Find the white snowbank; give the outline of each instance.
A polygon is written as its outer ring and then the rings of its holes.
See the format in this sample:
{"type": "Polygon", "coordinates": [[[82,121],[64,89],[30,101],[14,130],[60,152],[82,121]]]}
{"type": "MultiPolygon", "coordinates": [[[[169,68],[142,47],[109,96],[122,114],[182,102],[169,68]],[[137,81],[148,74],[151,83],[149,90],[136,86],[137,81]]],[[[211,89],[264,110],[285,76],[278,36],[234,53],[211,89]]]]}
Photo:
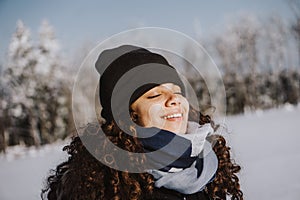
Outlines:
{"type": "Polygon", "coordinates": [[[58,164],[66,159],[67,155],[66,153],[62,151],[63,146],[69,143],[69,141],[61,141],[50,145],[46,145],[39,149],[33,148],[27,148],[22,146],[18,146],[14,147],[8,149],[6,155],[0,155],[0,200],[18,200],[22,199],[27,200],[41,199],[40,196],[40,192],[43,187],[43,184],[45,179],[49,173],[50,169],[54,169],[56,166],[58,164]]]}
{"type": "Polygon", "coordinates": [[[242,189],[245,195],[245,199],[282,200],[294,200],[299,199],[300,193],[300,150],[299,146],[300,136],[300,106],[295,107],[287,105],[279,110],[262,111],[242,116],[236,116],[227,118],[227,123],[230,133],[228,137],[229,143],[233,151],[235,160],[242,166],[242,171],[240,177],[242,189]]]}

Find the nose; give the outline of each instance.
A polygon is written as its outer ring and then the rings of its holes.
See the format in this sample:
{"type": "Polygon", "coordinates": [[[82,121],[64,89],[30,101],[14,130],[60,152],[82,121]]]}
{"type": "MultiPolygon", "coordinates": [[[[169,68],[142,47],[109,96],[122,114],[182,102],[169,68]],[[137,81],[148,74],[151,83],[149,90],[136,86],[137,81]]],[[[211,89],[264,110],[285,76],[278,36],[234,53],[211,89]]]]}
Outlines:
{"type": "Polygon", "coordinates": [[[168,93],[167,95],[166,104],[167,107],[176,106],[180,105],[180,100],[176,94],[172,93],[168,93]]]}

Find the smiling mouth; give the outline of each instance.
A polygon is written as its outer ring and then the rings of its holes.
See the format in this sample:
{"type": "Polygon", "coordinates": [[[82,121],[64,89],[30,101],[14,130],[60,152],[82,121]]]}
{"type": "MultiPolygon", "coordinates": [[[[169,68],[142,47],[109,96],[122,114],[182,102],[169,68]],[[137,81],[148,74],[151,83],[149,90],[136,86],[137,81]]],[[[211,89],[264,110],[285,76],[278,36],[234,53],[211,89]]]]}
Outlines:
{"type": "Polygon", "coordinates": [[[179,118],[183,117],[183,114],[181,113],[174,113],[176,114],[166,115],[161,118],[165,119],[168,119],[179,118]]]}

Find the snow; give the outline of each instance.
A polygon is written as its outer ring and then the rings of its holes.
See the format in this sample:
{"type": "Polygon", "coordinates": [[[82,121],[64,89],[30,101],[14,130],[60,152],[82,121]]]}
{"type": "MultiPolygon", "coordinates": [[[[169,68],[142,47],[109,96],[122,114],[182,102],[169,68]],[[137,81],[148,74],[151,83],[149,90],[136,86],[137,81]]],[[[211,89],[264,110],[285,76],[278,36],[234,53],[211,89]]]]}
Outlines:
{"type": "MultiPolygon", "coordinates": [[[[228,144],[232,147],[233,157],[243,168],[240,174],[241,186],[246,199],[281,200],[294,200],[299,199],[300,193],[300,149],[297,144],[300,139],[299,129],[300,127],[300,105],[296,107],[289,105],[282,108],[265,111],[260,111],[237,116],[227,117],[226,124],[229,134],[225,136],[228,140],[228,144]]],[[[59,163],[66,159],[66,154],[61,150],[64,145],[69,143],[69,141],[62,141],[60,142],[37,149],[33,148],[18,147],[10,148],[6,156],[0,154],[0,200],[8,200],[29,199],[31,200],[40,199],[40,191],[43,185],[43,182],[49,171],[59,163]]]]}
{"type": "Polygon", "coordinates": [[[40,199],[40,192],[43,187],[44,181],[47,176],[50,170],[56,167],[56,165],[60,163],[66,159],[66,154],[62,150],[63,146],[69,143],[69,141],[62,141],[54,144],[48,145],[38,149],[34,148],[29,148],[18,146],[8,149],[7,155],[0,155],[0,200],[17,200],[21,199],[28,200],[40,199]]]}
{"type": "Polygon", "coordinates": [[[279,110],[260,111],[242,116],[236,116],[228,118],[227,123],[230,134],[228,138],[229,143],[233,151],[235,160],[242,166],[242,171],[240,177],[242,189],[245,195],[245,199],[262,199],[266,200],[270,199],[274,200],[278,199],[291,200],[299,199],[300,193],[300,175],[299,171],[300,165],[300,151],[298,143],[300,139],[299,129],[300,127],[300,106],[295,107],[287,105],[279,110]]]}

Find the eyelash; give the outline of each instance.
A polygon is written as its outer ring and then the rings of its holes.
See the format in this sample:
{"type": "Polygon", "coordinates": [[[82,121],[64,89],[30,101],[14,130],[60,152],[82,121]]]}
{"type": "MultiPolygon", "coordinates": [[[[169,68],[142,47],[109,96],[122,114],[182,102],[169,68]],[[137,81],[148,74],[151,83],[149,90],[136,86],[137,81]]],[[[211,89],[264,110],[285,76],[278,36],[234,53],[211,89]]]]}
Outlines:
{"type": "Polygon", "coordinates": [[[160,96],[162,94],[158,94],[156,95],[146,97],[149,99],[152,99],[160,96]]]}

